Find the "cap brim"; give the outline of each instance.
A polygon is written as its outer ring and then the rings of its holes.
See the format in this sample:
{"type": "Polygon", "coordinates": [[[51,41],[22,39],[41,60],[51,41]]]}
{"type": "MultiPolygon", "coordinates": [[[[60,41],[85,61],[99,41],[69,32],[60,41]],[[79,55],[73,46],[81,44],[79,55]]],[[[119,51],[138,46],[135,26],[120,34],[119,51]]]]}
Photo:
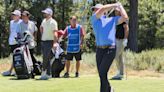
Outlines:
{"type": "Polygon", "coordinates": [[[95,8],[95,6],[93,6],[90,8],[91,10],[95,8]]]}
{"type": "Polygon", "coordinates": [[[13,12],[10,14],[17,16],[22,16],[17,14],[16,14],[13,12]]]}
{"type": "Polygon", "coordinates": [[[100,9],[100,8],[93,6],[90,8],[91,10],[96,9],[100,9]]]}
{"type": "Polygon", "coordinates": [[[102,7],[97,7],[93,6],[90,8],[91,10],[96,9],[100,9],[102,7]]]}
{"type": "Polygon", "coordinates": [[[14,12],[11,12],[11,14],[16,15],[14,12]]]}
{"type": "Polygon", "coordinates": [[[48,13],[44,10],[42,10],[42,13],[46,13],[46,14],[48,13]]]}
{"type": "Polygon", "coordinates": [[[25,13],[23,13],[21,14],[26,16],[28,14],[25,13]]]}

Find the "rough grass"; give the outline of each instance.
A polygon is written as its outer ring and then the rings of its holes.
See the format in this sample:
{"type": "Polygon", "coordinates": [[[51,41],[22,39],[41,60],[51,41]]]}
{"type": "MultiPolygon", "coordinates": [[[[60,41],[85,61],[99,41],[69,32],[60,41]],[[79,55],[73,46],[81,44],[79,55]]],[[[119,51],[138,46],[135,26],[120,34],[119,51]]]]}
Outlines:
{"type": "Polygon", "coordinates": [[[143,51],[140,53],[136,53],[138,54],[128,51],[127,51],[124,53],[126,65],[131,69],[138,70],[147,70],[159,72],[164,73],[164,50],[162,49],[153,49],[155,50],[143,51]]]}
{"type": "MultiPolygon", "coordinates": [[[[136,71],[145,70],[154,71],[162,73],[164,73],[164,49],[156,49],[152,50],[143,51],[140,53],[134,53],[130,51],[128,51],[128,50],[124,52],[124,61],[126,65],[127,68],[131,70],[138,70],[136,71]]],[[[94,66],[96,65],[95,60],[95,53],[86,54],[86,52],[83,56],[83,61],[88,65],[94,66]]]]}

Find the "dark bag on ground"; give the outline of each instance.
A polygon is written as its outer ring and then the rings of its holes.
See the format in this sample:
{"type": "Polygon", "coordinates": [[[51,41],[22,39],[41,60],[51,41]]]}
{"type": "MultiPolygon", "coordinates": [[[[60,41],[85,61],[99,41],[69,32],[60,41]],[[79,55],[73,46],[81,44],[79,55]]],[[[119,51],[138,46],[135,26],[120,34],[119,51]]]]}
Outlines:
{"type": "Polygon", "coordinates": [[[35,75],[41,75],[42,69],[42,62],[38,61],[37,62],[33,62],[34,71],[33,71],[35,75]]]}
{"type": "Polygon", "coordinates": [[[51,73],[53,78],[57,78],[60,77],[60,73],[64,70],[66,60],[66,56],[64,52],[60,54],[58,59],[54,59],[52,64],[51,67],[51,73]]]}

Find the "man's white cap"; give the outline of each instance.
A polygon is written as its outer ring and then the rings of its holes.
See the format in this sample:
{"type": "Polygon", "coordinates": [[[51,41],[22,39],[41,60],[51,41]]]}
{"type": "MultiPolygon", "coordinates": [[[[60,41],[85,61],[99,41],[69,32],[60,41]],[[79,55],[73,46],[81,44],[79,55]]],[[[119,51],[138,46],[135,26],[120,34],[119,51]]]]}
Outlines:
{"type": "Polygon", "coordinates": [[[96,4],[96,5],[91,7],[91,9],[93,9],[97,8],[98,9],[103,7],[103,5],[101,4],[96,4]]]}
{"type": "Polygon", "coordinates": [[[11,13],[18,16],[21,16],[21,12],[19,10],[15,10],[11,13]]]}
{"type": "Polygon", "coordinates": [[[47,13],[45,14],[53,15],[53,12],[51,8],[47,8],[44,10],[42,10],[42,13],[47,13]]]}

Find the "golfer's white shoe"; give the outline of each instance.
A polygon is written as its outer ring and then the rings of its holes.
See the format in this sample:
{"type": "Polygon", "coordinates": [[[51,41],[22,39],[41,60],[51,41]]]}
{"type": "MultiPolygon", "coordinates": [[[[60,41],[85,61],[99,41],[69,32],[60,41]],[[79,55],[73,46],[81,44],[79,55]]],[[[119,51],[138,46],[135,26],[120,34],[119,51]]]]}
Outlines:
{"type": "Polygon", "coordinates": [[[121,80],[123,77],[123,75],[118,74],[116,75],[115,76],[110,79],[112,80],[121,80]]]}
{"type": "Polygon", "coordinates": [[[41,80],[47,80],[51,77],[47,75],[46,72],[47,71],[43,71],[40,78],[38,79],[41,80]]]}
{"type": "Polygon", "coordinates": [[[114,92],[114,88],[112,87],[111,86],[111,91],[109,92],[114,92]]]}
{"type": "Polygon", "coordinates": [[[10,71],[6,71],[1,74],[4,76],[10,76],[11,74],[11,72],[10,71]]]}
{"type": "Polygon", "coordinates": [[[16,76],[16,72],[12,72],[11,75],[12,76],[16,76]]]}
{"type": "Polygon", "coordinates": [[[41,80],[48,80],[50,77],[47,75],[43,75],[45,76],[41,76],[40,79],[41,80]]]}

